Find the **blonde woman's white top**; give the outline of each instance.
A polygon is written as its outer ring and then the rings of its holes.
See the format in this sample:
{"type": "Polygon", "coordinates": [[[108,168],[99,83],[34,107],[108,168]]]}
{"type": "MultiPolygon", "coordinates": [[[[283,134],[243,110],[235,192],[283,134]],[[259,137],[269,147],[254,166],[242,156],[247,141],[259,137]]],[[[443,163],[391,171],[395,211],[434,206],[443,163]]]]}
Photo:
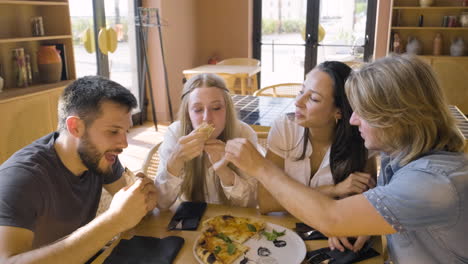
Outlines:
{"type": "MultiPolygon", "coordinates": [[[[181,193],[181,186],[184,177],[184,173],[178,177],[171,174],[167,171],[167,161],[173,151],[180,136],[181,125],[178,120],[169,126],[165,134],[163,142],[158,151],[160,159],[157,175],[155,181],[156,187],[158,191],[158,208],[163,209],[176,206],[182,201],[188,200],[181,193]]],[[[253,177],[240,173],[235,173],[234,185],[227,187],[221,184],[224,193],[233,206],[252,207],[256,206],[256,196],[257,182],[253,177]]],[[[207,171],[205,177],[206,186],[205,197],[205,201],[209,203],[220,204],[222,202],[217,192],[215,181],[217,177],[214,170],[210,167],[207,171]]],[[[254,130],[244,122],[238,121],[238,128],[235,137],[242,138],[246,138],[252,142],[257,147],[257,136],[254,130]]]]}
{"type": "Polygon", "coordinates": [[[300,126],[285,115],[284,115],[275,120],[270,130],[267,141],[269,150],[284,159],[285,171],[288,175],[306,186],[315,187],[334,184],[329,161],[330,149],[329,147],[317,171],[310,180],[311,173],[310,162],[310,157],[313,151],[311,143],[307,141],[307,147],[304,160],[296,160],[301,156],[303,149],[303,144],[304,127],[300,126]]]}

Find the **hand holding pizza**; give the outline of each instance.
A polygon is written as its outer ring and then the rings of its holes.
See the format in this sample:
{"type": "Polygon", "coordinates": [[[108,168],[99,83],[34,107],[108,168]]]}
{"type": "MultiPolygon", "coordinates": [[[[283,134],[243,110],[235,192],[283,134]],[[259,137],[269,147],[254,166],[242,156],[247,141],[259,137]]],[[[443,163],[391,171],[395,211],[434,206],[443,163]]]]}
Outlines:
{"type": "Polygon", "coordinates": [[[147,213],[155,208],[157,200],[156,195],[156,190],[153,181],[143,175],[139,175],[136,180],[132,185],[123,188],[115,194],[109,208],[105,213],[110,215],[110,218],[116,221],[116,225],[120,227],[121,231],[124,231],[135,226],[147,213]]]}
{"type": "Polygon", "coordinates": [[[203,122],[198,128],[194,130],[189,134],[180,138],[176,144],[171,156],[168,161],[168,165],[167,167],[169,172],[174,175],[179,175],[179,174],[183,168],[185,162],[189,161],[202,154],[204,147],[205,143],[210,136],[213,131],[214,131],[214,127],[203,122]]]}

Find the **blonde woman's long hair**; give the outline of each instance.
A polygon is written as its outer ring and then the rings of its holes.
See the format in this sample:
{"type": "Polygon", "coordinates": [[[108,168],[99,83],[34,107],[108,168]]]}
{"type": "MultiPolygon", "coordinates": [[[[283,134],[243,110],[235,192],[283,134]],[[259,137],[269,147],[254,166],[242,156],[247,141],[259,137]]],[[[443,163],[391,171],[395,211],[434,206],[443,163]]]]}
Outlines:
{"type": "MultiPolygon", "coordinates": [[[[210,88],[222,90],[226,109],[226,122],[224,131],[216,138],[224,142],[237,136],[238,121],[233,102],[225,83],[222,78],[215,74],[207,73],[193,76],[185,83],[181,97],[181,105],[178,114],[178,118],[181,124],[181,137],[189,134],[194,130],[189,114],[189,94],[197,88],[210,88]]],[[[188,199],[192,201],[205,201],[204,194],[206,190],[205,185],[206,181],[205,176],[206,170],[205,166],[206,154],[203,154],[184,164],[185,176],[182,183],[181,190],[182,194],[188,199]]],[[[216,181],[215,183],[218,194],[224,204],[228,204],[228,200],[225,195],[218,177],[215,177],[216,181]]]]}
{"type": "Polygon", "coordinates": [[[345,85],[348,98],[354,111],[371,126],[377,128],[379,138],[389,155],[400,158],[400,165],[404,165],[431,151],[443,150],[454,152],[462,152],[464,144],[463,136],[456,126],[456,121],[450,112],[443,92],[430,66],[414,56],[400,55],[391,55],[366,65],[352,73],[345,85]]]}

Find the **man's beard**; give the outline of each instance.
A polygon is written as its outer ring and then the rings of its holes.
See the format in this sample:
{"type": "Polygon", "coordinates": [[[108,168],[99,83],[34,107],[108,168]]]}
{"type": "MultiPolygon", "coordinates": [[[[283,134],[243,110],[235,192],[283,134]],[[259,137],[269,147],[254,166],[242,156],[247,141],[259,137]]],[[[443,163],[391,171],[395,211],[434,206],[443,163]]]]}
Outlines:
{"type": "Polygon", "coordinates": [[[78,153],[83,163],[88,169],[89,171],[105,176],[110,176],[113,172],[110,166],[104,170],[99,167],[100,160],[104,157],[104,153],[100,153],[95,144],[92,143],[89,136],[87,132],[85,132],[78,147],[78,153]]]}

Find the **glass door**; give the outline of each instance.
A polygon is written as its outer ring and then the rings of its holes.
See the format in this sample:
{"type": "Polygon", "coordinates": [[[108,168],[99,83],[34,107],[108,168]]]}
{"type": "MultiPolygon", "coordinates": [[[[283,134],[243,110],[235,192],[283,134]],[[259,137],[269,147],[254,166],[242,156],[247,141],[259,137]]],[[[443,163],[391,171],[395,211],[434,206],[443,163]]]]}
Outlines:
{"type": "Polygon", "coordinates": [[[319,23],[325,33],[323,39],[315,45],[313,52],[316,57],[316,64],[329,60],[341,61],[350,65],[366,61],[372,54],[375,23],[368,25],[368,21],[375,21],[375,1],[369,0],[320,0],[319,23]]]}
{"type": "Polygon", "coordinates": [[[99,75],[104,76],[119,83],[130,90],[138,100],[141,106],[141,102],[138,76],[137,45],[134,18],[135,8],[133,0],[69,0],[70,12],[71,15],[77,77],[81,77],[87,75],[99,75]]]}
{"type": "Polygon", "coordinates": [[[307,0],[263,0],[261,3],[261,35],[260,39],[261,59],[261,87],[279,83],[294,82],[302,82],[303,80],[306,38],[305,40],[305,34],[307,14],[307,0]]]}
{"type": "Polygon", "coordinates": [[[309,72],[317,64],[327,60],[336,60],[345,62],[350,65],[360,61],[366,61],[372,55],[374,38],[376,4],[377,0],[260,0],[254,2],[254,9],[253,50],[254,58],[261,60],[261,88],[278,83],[303,82],[305,73],[309,72]]]}

